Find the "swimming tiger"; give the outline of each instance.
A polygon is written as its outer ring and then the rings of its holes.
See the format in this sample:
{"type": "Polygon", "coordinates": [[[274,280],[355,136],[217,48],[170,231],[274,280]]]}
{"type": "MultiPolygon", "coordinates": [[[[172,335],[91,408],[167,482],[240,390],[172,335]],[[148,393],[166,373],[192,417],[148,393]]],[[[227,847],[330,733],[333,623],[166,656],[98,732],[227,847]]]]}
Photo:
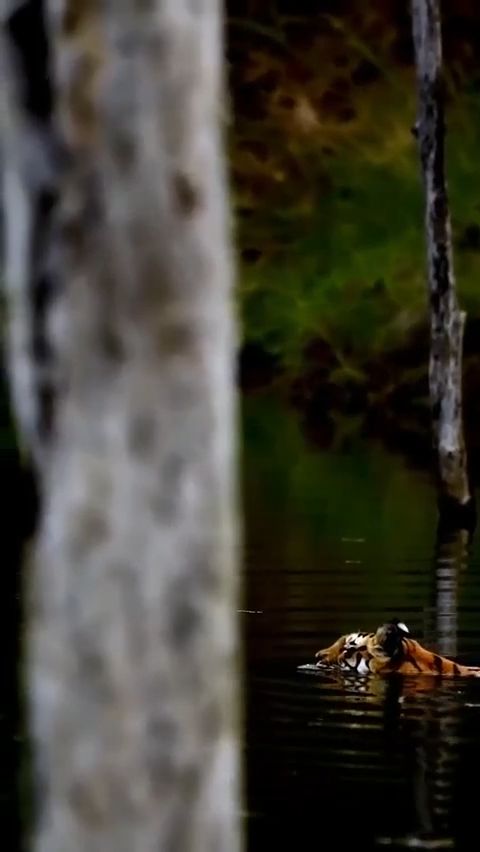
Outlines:
{"type": "Polygon", "coordinates": [[[426,674],[440,676],[473,676],[480,677],[480,667],[473,667],[462,665],[428,650],[415,640],[410,638],[408,629],[402,621],[395,620],[380,626],[375,632],[356,632],[341,636],[334,644],[317,652],[315,656],[319,661],[318,665],[324,664],[337,666],[344,671],[351,671],[360,675],[373,674],[387,674],[396,673],[405,675],[426,674]]]}

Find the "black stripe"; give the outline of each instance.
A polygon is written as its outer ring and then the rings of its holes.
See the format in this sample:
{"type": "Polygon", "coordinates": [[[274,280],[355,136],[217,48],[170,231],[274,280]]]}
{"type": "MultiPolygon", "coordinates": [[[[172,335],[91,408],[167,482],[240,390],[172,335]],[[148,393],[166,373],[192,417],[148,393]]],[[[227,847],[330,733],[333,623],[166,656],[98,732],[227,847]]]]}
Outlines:
{"type": "Polygon", "coordinates": [[[408,654],[405,658],[405,662],[409,662],[418,670],[416,671],[421,671],[421,668],[414,657],[412,655],[408,654]]]}
{"type": "Polygon", "coordinates": [[[435,654],[433,656],[433,661],[435,669],[440,674],[443,670],[443,661],[442,659],[439,655],[435,654]]]}
{"type": "Polygon", "coordinates": [[[453,667],[454,674],[459,675],[461,670],[460,671],[460,667],[455,663],[454,662],[453,667]]]}

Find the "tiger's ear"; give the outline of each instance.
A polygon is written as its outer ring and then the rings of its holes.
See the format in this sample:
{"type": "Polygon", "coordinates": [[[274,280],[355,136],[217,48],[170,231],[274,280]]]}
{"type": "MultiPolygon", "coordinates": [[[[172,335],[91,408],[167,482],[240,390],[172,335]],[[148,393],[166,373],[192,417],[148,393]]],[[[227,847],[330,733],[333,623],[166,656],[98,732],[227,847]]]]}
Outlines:
{"type": "Polygon", "coordinates": [[[402,622],[397,622],[397,627],[403,632],[407,634],[410,632],[407,626],[402,622]]]}

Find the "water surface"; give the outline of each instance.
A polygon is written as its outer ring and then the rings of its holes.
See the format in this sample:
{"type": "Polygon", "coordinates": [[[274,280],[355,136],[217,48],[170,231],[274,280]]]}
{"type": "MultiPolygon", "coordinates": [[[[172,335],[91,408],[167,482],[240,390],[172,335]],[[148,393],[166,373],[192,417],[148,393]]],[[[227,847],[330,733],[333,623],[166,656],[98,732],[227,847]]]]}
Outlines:
{"type": "Polygon", "coordinates": [[[478,849],[478,774],[480,763],[480,680],[418,678],[365,679],[299,672],[297,666],[312,660],[314,652],[347,631],[372,628],[395,615],[406,622],[414,636],[433,649],[466,662],[480,664],[480,552],[477,536],[438,537],[434,489],[428,472],[409,467],[403,458],[352,435],[327,452],[306,443],[295,418],[269,399],[249,399],[244,408],[245,590],[242,619],[246,639],[247,685],[246,739],[249,848],[252,852],[271,848],[320,849],[444,848],[474,850],[478,849]]]}

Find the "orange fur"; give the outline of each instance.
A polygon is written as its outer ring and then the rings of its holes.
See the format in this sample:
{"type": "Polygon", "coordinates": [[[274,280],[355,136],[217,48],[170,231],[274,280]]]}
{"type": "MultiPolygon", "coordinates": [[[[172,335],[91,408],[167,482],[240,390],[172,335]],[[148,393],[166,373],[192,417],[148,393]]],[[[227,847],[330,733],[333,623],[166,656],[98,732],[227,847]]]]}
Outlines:
{"type": "Polygon", "coordinates": [[[353,633],[343,635],[331,645],[317,652],[315,656],[322,663],[363,674],[369,673],[383,675],[394,673],[405,675],[413,675],[424,674],[436,676],[475,676],[480,677],[480,668],[462,665],[426,649],[418,642],[412,639],[394,625],[383,625],[374,633],[353,633]]]}
{"type": "Polygon", "coordinates": [[[387,665],[382,669],[385,673],[389,670],[396,671],[401,674],[427,674],[439,676],[480,676],[480,669],[476,667],[470,667],[459,664],[454,661],[432,652],[425,648],[418,642],[405,637],[402,641],[403,657],[399,663],[387,665]]]}

